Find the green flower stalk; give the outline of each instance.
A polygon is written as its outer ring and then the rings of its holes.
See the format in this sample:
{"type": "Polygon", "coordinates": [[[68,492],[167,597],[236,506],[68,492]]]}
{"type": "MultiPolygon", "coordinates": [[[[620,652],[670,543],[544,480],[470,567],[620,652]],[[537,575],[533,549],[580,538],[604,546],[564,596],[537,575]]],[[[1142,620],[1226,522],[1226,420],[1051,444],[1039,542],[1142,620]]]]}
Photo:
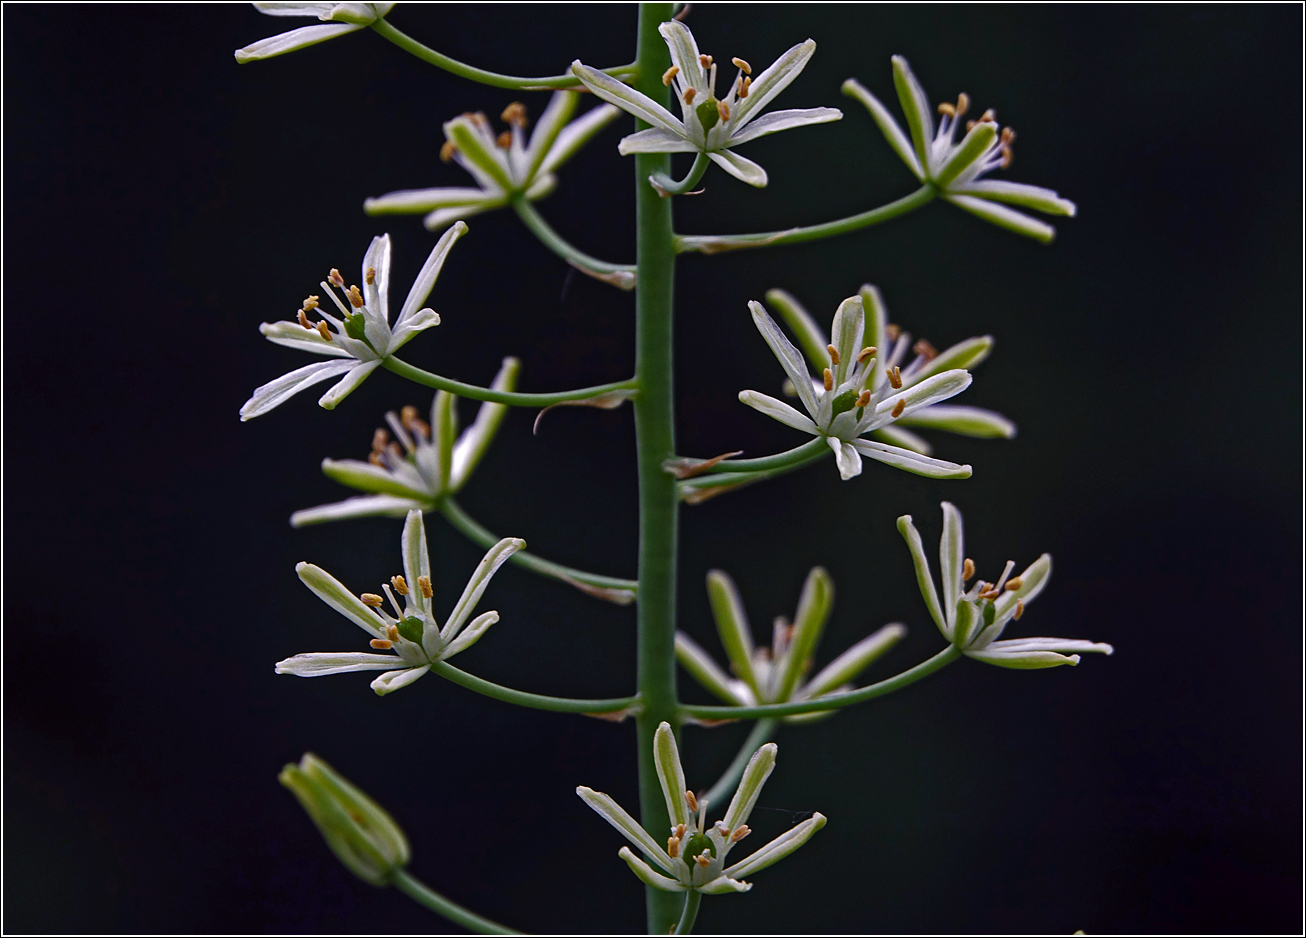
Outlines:
{"type": "Polygon", "coordinates": [[[375,886],[389,885],[395,873],[410,861],[410,849],[404,833],[385,810],[314,754],[306,753],[298,764],[287,764],[277,779],[294,794],[319,830],[329,847],[349,870],[364,881],[375,886]]]}
{"type": "Polygon", "coordinates": [[[907,543],[915,568],[919,587],[929,612],[944,637],[967,656],[997,666],[1016,669],[1038,669],[1080,663],[1080,653],[1113,654],[1112,645],[1082,640],[1043,637],[999,640],[1008,623],[1022,617],[1025,609],[1046,587],[1052,564],[1051,555],[1044,553],[1018,576],[1010,576],[1015,564],[1009,560],[996,581],[977,580],[968,590],[965,584],[975,576],[975,563],[965,556],[961,513],[950,503],[942,502],[944,522],[940,546],[941,584],[936,587],[919,535],[910,515],[901,515],[896,525],[907,543]]]}
{"type": "MultiPolygon", "coordinates": [[[[676,634],[676,656],[681,665],[706,689],[727,703],[742,706],[800,701],[851,690],[850,682],[903,638],[907,629],[896,623],[885,626],[846,650],[809,680],[805,680],[833,605],[833,584],[827,571],[817,566],[809,573],[792,623],[781,617],[775,620],[770,648],[755,646],[741,597],[733,581],[724,571],[714,570],[707,574],[707,588],[713,617],[734,678],[730,677],[705,650],[682,631],[676,634]]],[[[832,716],[835,710],[785,717],[787,723],[809,722],[832,716]]]]}
{"type": "Polygon", "coordinates": [[[826,817],[818,812],[738,863],[725,867],[725,859],[730,850],[751,832],[746,823],[776,762],[777,747],[773,742],[761,746],[751,757],[723,819],[712,825],[706,824],[708,802],[687,789],[675,737],[668,723],[662,722],[655,733],[653,756],[659,781],[672,825],[665,849],[609,796],[581,785],[576,793],[596,812],[631,841],[654,865],[647,863],[623,845],[618,854],[641,881],[656,889],[669,892],[695,892],[712,895],[745,892],[753,887],[741,878],[759,871],[793,853],[826,824],[826,817]]]}

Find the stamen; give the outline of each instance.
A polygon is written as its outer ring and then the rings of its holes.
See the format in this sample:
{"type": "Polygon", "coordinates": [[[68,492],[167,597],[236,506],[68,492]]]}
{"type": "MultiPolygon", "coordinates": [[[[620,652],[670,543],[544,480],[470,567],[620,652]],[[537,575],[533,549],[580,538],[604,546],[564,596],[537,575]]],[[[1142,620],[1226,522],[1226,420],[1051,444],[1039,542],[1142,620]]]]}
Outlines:
{"type": "Polygon", "coordinates": [[[671,836],[668,840],[667,845],[667,850],[668,856],[674,859],[678,856],[679,845],[681,841],[679,837],[675,836],[671,836]]]}
{"type": "Polygon", "coordinates": [[[391,578],[391,583],[397,593],[402,596],[408,595],[409,591],[405,578],[401,575],[396,575],[391,578]]]}
{"type": "Polygon", "coordinates": [[[367,461],[371,464],[380,468],[388,468],[385,463],[382,457],[382,453],[374,451],[369,454],[367,461]]]}
{"type": "Polygon", "coordinates": [[[401,410],[400,415],[401,425],[407,430],[412,431],[412,426],[414,422],[418,417],[418,411],[416,407],[412,405],[405,405],[401,410]]]}
{"type": "Polygon", "coordinates": [[[699,61],[702,68],[706,70],[713,64],[713,60],[712,56],[704,54],[700,54],[699,61]]]}
{"type": "Polygon", "coordinates": [[[1023,583],[1022,577],[1015,577],[1008,580],[1005,585],[1005,589],[1008,591],[1014,591],[1019,589],[1023,583]]]}
{"type": "Polygon", "coordinates": [[[831,358],[832,363],[837,366],[840,362],[840,357],[839,352],[835,345],[829,343],[827,350],[831,358]]]}
{"type": "Polygon", "coordinates": [[[926,362],[931,361],[938,356],[937,350],[926,339],[919,339],[912,347],[913,351],[920,355],[924,356],[926,362]]]}
{"type": "Polygon", "coordinates": [[[939,104],[937,108],[938,113],[954,118],[957,116],[956,108],[952,104],[944,102],[939,104]]]}
{"type": "Polygon", "coordinates": [[[1024,602],[1018,600],[1017,602],[1015,611],[1013,615],[1013,620],[1019,620],[1023,614],[1024,610],[1024,602]]]}
{"type": "Polygon", "coordinates": [[[512,102],[505,108],[501,114],[501,119],[510,125],[524,129],[527,125],[527,110],[524,104],[520,102],[512,102]]]}
{"type": "Polygon", "coordinates": [[[392,648],[394,643],[389,640],[376,638],[369,641],[370,646],[377,649],[384,650],[392,648]]]}
{"type": "Polygon", "coordinates": [[[999,168],[1004,169],[1009,168],[1014,159],[1014,154],[1012,148],[1008,147],[1002,147],[1000,151],[1001,157],[999,164],[999,168]]]}
{"type": "Polygon", "coordinates": [[[728,121],[730,117],[730,110],[728,105],[723,101],[717,101],[717,111],[722,121],[728,121]]]}
{"type": "Polygon", "coordinates": [[[1016,133],[1011,127],[1004,127],[1000,135],[1000,139],[1001,143],[1008,145],[1012,144],[1016,138],[1016,133]]]}
{"type": "Polygon", "coordinates": [[[365,604],[372,607],[380,607],[384,601],[383,597],[372,593],[364,593],[360,595],[361,601],[365,604]]]}
{"type": "Polygon", "coordinates": [[[890,385],[895,390],[901,389],[903,385],[901,377],[900,367],[895,365],[888,369],[887,375],[890,385]]]}
{"type": "Polygon", "coordinates": [[[1014,566],[1014,562],[1009,560],[1006,564],[998,581],[994,584],[993,589],[996,592],[1001,592],[1011,573],[1014,566]]]}
{"type": "Polygon", "coordinates": [[[497,136],[496,143],[502,149],[509,149],[512,141],[512,136],[510,132],[505,131],[497,136]]]}
{"type": "Polygon", "coordinates": [[[446,140],[442,145],[439,152],[439,158],[444,163],[449,163],[457,152],[457,146],[451,141],[446,140]]]}
{"type": "Polygon", "coordinates": [[[866,347],[858,354],[857,359],[858,364],[863,363],[871,357],[876,354],[876,347],[866,347]]]}
{"type": "Polygon", "coordinates": [[[979,593],[979,599],[993,599],[1000,595],[1000,591],[995,588],[989,588],[979,593]]]}
{"type": "Polygon", "coordinates": [[[729,839],[731,843],[737,843],[743,839],[751,833],[751,829],[746,825],[741,825],[731,833],[729,839]]]}
{"type": "Polygon", "coordinates": [[[311,330],[316,327],[308,321],[304,308],[297,311],[297,317],[300,324],[302,326],[306,329],[311,330]]]}
{"type": "Polygon", "coordinates": [[[365,274],[365,281],[367,285],[373,285],[375,282],[376,272],[375,268],[369,267],[365,274]]]}
{"type": "Polygon", "coordinates": [[[693,792],[687,790],[685,793],[686,804],[692,812],[698,812],[698,803],[696,797],[693,792]]]}
{"type": "Polygon", "coordinates": [[[700,867],[705,868],[709,866],[710,862],[706,852],[702,853],[695,857],[695,860],[700,867]]]}
{"type": "Polygon", "coordinates": [[[975,563],[969,558],[965,558],[963,565],[962,578],[962,582],[964,583],[975,575],[975,563]]]}
{"type": "Polygon", "coordinates": [[[386,630],[388,638],[393,642],[397,642],[399,638],[399,632],[397,626],[393,624],[388,625],[386,630]]]}
{"type": "Polygon", "coordinates": [[[424,575],[418,577],[418,586],[423,597],[430,599],[433,595],[433,590],[430,578],[424,575]]]}
{"type": "Polygon", "coordinates": [[[328,276],[328,280],[336,287],[343,289],[345,285],[344,278],[336,268],[332,268],[328,276]]]}
{"type": "Polygon", "coordinates": [[[684,835],[686,831],[686,824],[681,823],[676,826],[674,833],[678,839],[683,839],[684,835]]]}
{"type": "Polygon", "coordinates": [[[325,320],[317,323],[317,330],[324,340],[328,342],[332,341],[332,335],[325,320]]]}
{"type": "Polygon", "coordinates": [[[383,452],[389,440],[389,433],[383,428],[377,428],[374,432],[372,443],[372,450],[377,453],[383,452]]]}
{"type": "Polygon", "coordinates": [[[964,115],[969,108],[970,100],[967,94],[963,92],[959,94],[956,106],[956,113],[958,117],[964,115]]]}
{"type": "Polygon", "coordinates": [[[747,98],[751,88],[751,78],[746,76],[740,80],[737,95],[740,100],[747,98]]]}
{"type": "Polygon", "coordinates": [[[869,405],[871,398],[871,391],[868,389],[863,391],[856,401],[856,406],[860,408],[864,408],[869,405]]]}
{"type": "Polygon", "coordinates": [[[302,306],[305,312],[311,311],[318,308],[320,297],[317,295],[310,295],[303,301],[302,306]]]}
{"type": "Polygon", "coordinates": [[[905,408],[905,398],[900,398],[891,412],[891,416],[896,419],[902,414],[905,408]]]}
{"type": "Polygon", "coordinates": [[[743,71],[747,75],[751,76],[752,72],[751,65],[745,60],[739,57],[732,57],[731,62],[737,67],[743,71]]]}
{"type": "Polygon", "coordinates": [[[404,458],[404,453],[397,442],[390,442],[386,448],[386,453],[396,460],[400,460],[404,458]]]}
{"type": "Polygon", "coordinates": [[[356,308],[363,308],[364,302],[361,293],[357,285],[351,285],[348,292],[349,302],[356,308]]]}
{"type": "Polygon", "coordinates": [[[897,325],[893,323],[886,324],[886,332],[888,339],[896,341],[901,333],[901,328],[897,325]]]}
{"type": "Polygon", "coordinates": [[[687,105],[691,104],[696,96],[696,88],[690,87],[685,90],[683,98],[685,104],[687,105]]]}
{"type": "Polygon", "coordinates": [[[992,122],[996,121],[996,112],[990,108],[984,111],[982,115],[977,119],[981,122],[992,122]]]}
{"type": "Polygon", "coordinates": [[[679,66],[673,65],[664,72],[662,76],[662,81],[665,86],[669,86],[671,82],[680,72],[679,66]]]}
{"type": "Polygon", "coordinates": [[[825,368],[823,375],[823,384],[826,391],[832,390],[833,386],[833,377],[830,368],[825,368]]]}

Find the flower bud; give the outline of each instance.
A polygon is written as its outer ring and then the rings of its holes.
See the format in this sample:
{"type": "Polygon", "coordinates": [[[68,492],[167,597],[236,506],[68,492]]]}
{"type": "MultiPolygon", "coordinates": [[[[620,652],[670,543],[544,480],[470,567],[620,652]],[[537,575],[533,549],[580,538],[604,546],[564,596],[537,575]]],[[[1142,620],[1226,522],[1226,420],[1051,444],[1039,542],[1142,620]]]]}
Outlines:
{"type": "Polygon", "coordinates": [[[377,886],[387,885],[395,870],[404,866],[410,858],[410,850],[404,834],[384,810],[315,755],[307,752],[298,765],[288,763],[277,778],[295,795],[318,828],[330,848],[347,868],[364,881],[377,886]]]}

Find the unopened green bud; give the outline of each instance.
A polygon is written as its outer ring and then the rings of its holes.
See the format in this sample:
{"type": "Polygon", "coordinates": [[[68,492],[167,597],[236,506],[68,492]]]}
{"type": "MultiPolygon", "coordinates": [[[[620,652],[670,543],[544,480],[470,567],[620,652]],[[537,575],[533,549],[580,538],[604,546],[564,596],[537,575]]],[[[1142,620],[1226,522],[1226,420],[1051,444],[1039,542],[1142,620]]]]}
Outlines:
{"type": "Polygon", "coordinates": [[[712,129],[720,120],[720,114],[717,107],[717,101],[713,98],[709,98],[698,104],[695,110],[704,131],[712,129]]]}
{"type": "Polygon", "coordinates": [[[395,870],[405,866],[410,858],[409,846],[402,831],[384,810],[315,755],[307,752],[298,765],[288,763],[277,778],[295,795],[316,825],[331,849],[346,867],[364,881],[377,886],[387,885],[395,870]]]}

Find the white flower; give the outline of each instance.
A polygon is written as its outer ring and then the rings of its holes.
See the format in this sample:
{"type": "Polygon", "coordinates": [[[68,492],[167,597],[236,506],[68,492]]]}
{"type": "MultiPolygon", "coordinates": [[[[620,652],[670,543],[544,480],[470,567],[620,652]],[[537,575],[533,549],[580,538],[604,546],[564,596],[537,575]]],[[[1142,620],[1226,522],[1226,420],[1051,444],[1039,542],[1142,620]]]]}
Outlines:
{"type": "Polygon", "coordinates": [[[446,660],[473,645],[499,619],[496,611],[485,612],[468,622],[468,618],[497,570],[511,555],[526,546],[519,538],[503,538],[483,557],[442,629],[432,612],[432,588],[428,550],[421,510],[409,511],[402,535],[403,572],[381,587],[395,615],[385,612],[381,595],[365,593],[357,597],[326,571],[305,562],[295,568],[303,583],[321,599],[372,636],[371,647],[391,653],[311,653],[295,655],[276,664],[276,673],[312,677],[356,671],[385,670],[370,686],[380,696],[417,681],[436,662],[446,660]]]}
{"type": "MultiPolygon", "coordinates": [[[[741,598],[732,579],[721,570],[710,571],[707,576],[708,597],[721,642],[736,678],[732,678],[696,643],[683,632],[676,632],[675,649],[678,660],[705,688],[729,704],[742,706],[803,701],[852,689],[848,683],[907,634],[899,623],[885,626],[848,649],[808,681],[804,681],[832,607],[834,586],[827,571],[817,566],[808,575],[792,625],[783,618],[775,619],[771,648],[755,648],[741,598]]],[[[806,722],[833,716],[834,710],[784,717],[786,722],[806,722]]]]}
{"type": "MultiPolygon", "coordinates": [[[[896,377],[905,389],[944,371],[956,368],[971,369],[986,359],[993,348],[993,336],[974,337],[938,352],[924,339],[912,344],[910,335],[888,321],[887,310],[878,289],[867,283],[859,292],[867,319],[865,330],[867,343],[878,349],[868,387],[879,389],[896,377]],[[908,363],[903,365],[910,350],[916,356],[908,363]]],[[[928,441],[902,427],[907,426],[943,430],[966,436],[982,438],[1013,438],[1016,432],[1015,425],[999,413],[975,407],[933,404],[903,416],[894,424],[870,432],[873,438],[928,456],[933,451],[928,441]]],[[[833,363],[829,352],[830,338],[791,294],[781,290],[770,290],[766,295],[767,302],[779,310],[795,335],[812,368],[819,374],[833,363]]],[[[785,394],[797,396],[792,382],[785,383],[785,394]]],[[[821,393],[822,378],[812,378],[815,392],[821,393]]]]}
{"type": "Polygon", "coordinates": [[[549,195],[558,184],[554,172],[621,112],[607,103],[568,123],[580,96],[574,92],[556,91],[527,142],[525,138],[526,108],[516,101],[501,113],[510,129],[497,136],[484,113],[464,114],[442,125],[446,141],[440,152],[442,161],[454,161],[473,176],[479,188],[447,187],[398,191],[364,201],[364,211],[370,214],[404,214],[430,212],[424,220],[427,229],[436,230],[456,220],[508,205],[515,196],[534,201],[549,195]]]}
{"type": "MultiPolygon", "coordinates": [[[[371,494],[295,512],[290,519],[293,526],[300,526],[350,518],[376,516],[399,517],[414,509],[434,511],[445,497],[454,493],[464,485],[489,446],[506,413],[508,406],[483,401],[472,424],[456,439],[456,396],[439,390],[430,408],[430,424],[422,420],[413,405],[385,415],[394,437],[379,427],[372,438],[372,451],[367,461],[324,459],[322,472],[339,483],[371,494]]],[[[490,389],[509,392],[513,388],[520,365],[516,358],[506,358],[490,389]]]]}
{"type": "Polygon", "coordinates": [[[895,85],[909,127],[910,141],[886,107],[873,94],[852,78],[845,82],[843,91],[865,104],[889,144],[920,181],[935,185],[944,199],[984,219],[1021,234],[1047,242],[1056,234],[1054,227],[999,203],[1008,203],[1054,215],[1075,216],[1076,205],[1049,189],[1025,184],[980,179],[986,172],[1010,166],[1015,135],[1009,126],[999,132],[995,113],[988,109],[977,119],[966,123],[967,132],[960,142],[954,142],[956,129],[969,107],[969,96],[961,93],[956,104],[939,103],[940,122],[936,130],[926,94],[902,56],[892,57],[895,85]]]}
{"type": "Polygon", "coordinates": [[[846,481],[862,472],[862,455],[908,471],[933,478],[968,478],[972,467],[934,459],[907,449],[861,438],[864,434],[880,429],[961,392],[972,382],[970,374],[959,368],[940,371],[907,387],[896,369],[881,369],[877,363],[877,348],[863,345],[866,320],[861,296],[846,298],[834,315],[831,332],[834,340],[827,349],[832,365],[824,369],[822,385],[814,387],[801,355],[759,303],[750,301],[753,320],[784,369],[808,415],[779,400],[752,390],[740,391],[740,401],[785,424],[825,439],[834,452],[841,477],[846,481]],[[876,372],[881,372],[887,379],[876,385],[876,372]]]}
{"type": "Polygon", "coordinates": [[[641,860],[626,846],[618,853],[645,884],[665,891],[716,894],[747,891],[753,886],[741,879],[775,863],[801,847],[827,820],[818,812],[741,861],[728,867],[723,864],[730,849],[751,832],[746,823],[764,784],[775,767],[777,746],[769,742],[753,753],[723,819],[710,827],[706,823],[707,800],[699,800],[687,789],[674,735],[666,721],[655,732],[654,761],[672,825],[666,850],[608,795],[580,786],[576,793],[592,808],[632,842],[657,868],[641,860]]]}
{"type": "Polygon", "coordinates": [[[975,564],[964,556],[962,518],[956,507],[943,501],[944,524],[940,547],[942,605],[919,535],[910,515],[901,516],[896,523],[911,552],[919,587],[931,615],[944,637],[969,657],[1003,667],[1018,669],[1034,669],[1079,664],[1079,652],[1113,653],[1112,645],[1081,640],[1042,637],[999,640],[1008,622],[1021,617],[1026,606],[1045,588],[1051,572],[1051,556],[1045,553],[1016,577],[1009,577],[1015,563],[1009,560],[996,582],[978,581],[967,591],[964,584],[975,575],[975,564]]]}
{"type": "Polygon", "coordinates": [[[753,186],[767,185],[766,171],[757,164],[732,152],[732,148],[765,135],[797,127],[841,119],[842,113],[834,107],[778,111],[759,117],[761,110],[799,75],[817,47],[810,39],[791,48],[754,79],[751,66],[739,57],[731,60],[739,70],[725,98],[717,99],[715,90],[717,67],[711,56],[701,55],[690,30],[678,21],[665,22],[658,28],[669,47],[673,65],[662,78],[665,84],[673,84],[682,115],[680,120],[648,96],[577,60],[571,70],[591,92],[654,126],[623,138],[619,145],[620,154],[693,152],[704,154],[731,175],[753,186]]]}
{"type": "Polygon", "coordinates": [[[254,43],[235,52],[237,63],[243,63],[273,57],[302,48],[364,28],[388,14],[395,4],[389,3],[276,2],[261,2],[252,4],[262,13],[273,16],[288,16],[315,17],[329,24],[301,27],[254,43]]]}
{"type": "Polygon", "coordinates": [[[389,234],[374,238],[362,262],[363,289],[353,285],[346,291],[344,279],[335,268],[321,286],[340,311],[340,318],[326,311],[315,294],[306,298],[296,320],[260,324],[260,331],[272,342],[334,359],[300,368],[259,387],[239,411],[243,421],[269,412],[299,391],[339,374],[345,376],[317,402],[323,407],[331,410],[387,358],[423,330],[439,325],[440,315],[428,308],[420,308],[430,293],[453,243],[467,231],[467,226],[459,221],[439,239],[420,271],[392,328],[389,319],[388,295],[391,249],[389,234]],[[309,320],[309,314],[321,315],[322,320],[315,323],[309,320]],[[336,288],[345,296],[344,302],[335,293],[336,288]]]}

